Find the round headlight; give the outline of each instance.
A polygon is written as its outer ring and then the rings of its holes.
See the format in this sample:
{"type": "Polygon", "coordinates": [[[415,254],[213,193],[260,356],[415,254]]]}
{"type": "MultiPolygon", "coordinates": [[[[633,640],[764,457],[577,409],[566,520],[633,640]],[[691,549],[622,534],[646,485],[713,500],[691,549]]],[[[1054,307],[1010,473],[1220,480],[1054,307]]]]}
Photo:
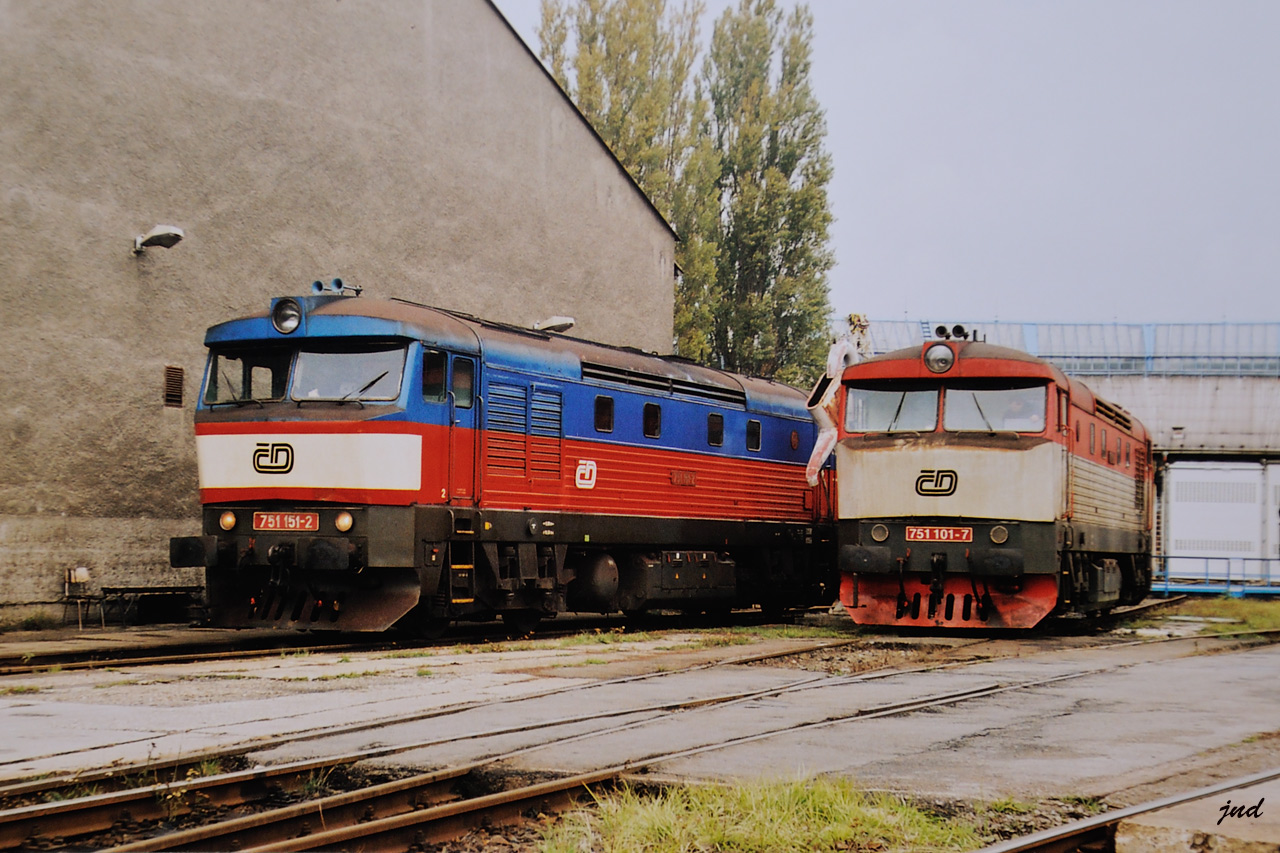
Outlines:
{"type": "Polygon", "coordinates": [[[997,545],[1005,543],[1008,540],[1009,532],[1007,528],[1001,525],[997,525],[991,529],[989,535],[992,542],[997,545]]]}
{"type": "Polygon", "coordinates": [[[300,306],[295,300],[286,298],[278,301],[272,311],[271,317],[274,328],[282,334],[288,334],[296,330],[300,324],[302,315],[302,310],[300,306]]]}
{"type": "Polygon", "coordinates": [[[353,525],[353,516],[348,511],[342,511],[336,516],[334,524],[337,530],[344,533],[350,530],[353,525]]]}
{"type": "Polygon", "coordinates": [[[932,373],[945,373],[954,365],[955,355],[951,348],[945,344],[938,343],[929,347],[924,354],[925,365],[932,373]]]}
{"type": "Polygon", "coordinates": [[[871,531],[871,535],[874,541],[879,542],[883,542],[889,537],[889,530],[886,525],[878,523],[874,525],[871,531]]]}
{"type": "Polygon", "coordinates": [[[220,527],[225,531],[231,531],[235,526],[237,521],[236,516],[232,511],[226,511],[221,514],[219,521],[220,527]]]}

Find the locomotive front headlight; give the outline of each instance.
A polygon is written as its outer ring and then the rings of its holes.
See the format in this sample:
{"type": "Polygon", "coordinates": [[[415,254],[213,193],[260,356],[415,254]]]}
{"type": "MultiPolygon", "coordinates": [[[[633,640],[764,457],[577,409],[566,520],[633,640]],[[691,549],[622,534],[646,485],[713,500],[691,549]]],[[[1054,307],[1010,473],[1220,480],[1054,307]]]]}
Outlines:
{"type": "Polygon", "coordinates": [[[342,511],[336,516],[334,524],[337,530],[341,532],[347,532],[352,528],[354,519],[350,512],[342,511]]]}
{"type": "Polygon", "coordinates": [[[924,354],[924,361],[927,368],[933,373],[945,373],[954,365],[955,355],[950,347],[942,343],[938,343],[929,347],[924,354]]]}
{"type": "Polygon", "coordinates": [[[877,542],[883,542],[889,537],[889,530],[886,525],[877,523],[873,526],[871,532],[872,539],[877,542]]]}
{"type": "Polygon", "coordinates": [[[273,327],[282,334],[289,334],[297,329],[301,322],[302,312],[301,306],[293,299],[285,298],[278,301],[272,310],[271,317],[273,327]]]}
{"type": "Polygon", "coordinates": [[[237,521],[235,513],[230,511],[224,511],[219,518],[219,526],[225,531],[231,531],[235,526],[237,521]]]}
{"type": "Polygon", "coordinates": [[[1003,544],[1008,540],[1009,532],[1007,528],[1001,525],[997,525],[990,530],[989,536],[991,541],[995,544],[1003,544]]]}

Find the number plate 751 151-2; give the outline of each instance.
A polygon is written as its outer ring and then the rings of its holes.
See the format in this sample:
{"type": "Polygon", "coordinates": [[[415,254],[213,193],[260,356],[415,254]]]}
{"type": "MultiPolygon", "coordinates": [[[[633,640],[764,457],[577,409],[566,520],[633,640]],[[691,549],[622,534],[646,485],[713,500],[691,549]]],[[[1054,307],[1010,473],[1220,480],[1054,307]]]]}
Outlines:
{"type": "Polygon", "coordinates": [[[906,541],[951,542],[973,542],[973,529],[966,527],[937,527],[907,526],[906,531],[906,541]]]}
{"type": "Polygon", "coordinates": [[[253,516],[253,529],[267,531],[317,531],[319,527],[319,513],[295,512],[255,512],[253,516]]]}

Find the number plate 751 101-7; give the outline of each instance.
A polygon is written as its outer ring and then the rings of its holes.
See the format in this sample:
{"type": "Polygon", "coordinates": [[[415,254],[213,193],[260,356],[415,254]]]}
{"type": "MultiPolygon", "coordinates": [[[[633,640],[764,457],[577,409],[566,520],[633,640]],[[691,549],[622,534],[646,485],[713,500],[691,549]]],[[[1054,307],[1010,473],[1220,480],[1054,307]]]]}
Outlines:
{"type": "Polygon", "coordinates": [[[941,527],[907,526],[906,531],[906,541],[951,542],[973,542],[973,529],[966,527],[941,527]]]}

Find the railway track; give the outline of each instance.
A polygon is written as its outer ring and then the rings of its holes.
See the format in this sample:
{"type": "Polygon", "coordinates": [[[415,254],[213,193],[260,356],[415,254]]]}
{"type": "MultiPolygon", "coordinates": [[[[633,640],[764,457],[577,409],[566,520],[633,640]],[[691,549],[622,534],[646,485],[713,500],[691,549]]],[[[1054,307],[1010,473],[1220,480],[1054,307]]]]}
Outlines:
{"type": "MultiPolygon", "coordinates": [[[[0,654],[0,677],[130,666],[176,665],[210,661],[250,659],[280,655],[335,653],[352,653],[448,647],[471,642],[487,642],[513,638],[501,622],[458,624],[445,637],[432,639],[393,635],[370,640],[366,634],[356,641],[350,633],[343,642],[333,642],[323,635],[298,633],[281,635],[276,631],[265,637],[260,634],[247,639],[169,644],[165,646],[100,647],[84,650],[67,649],[7,656],[0,654]]],[[[629,626],[624,620],[606,616],[572,616],[562,628],[550,622],[540,626],[533,636],[539,640],[565,638],[590,630],[612,630],[629,626]]],[[[771,621],[757,611],[739,611],[732,616],[733,624],[747,626],[765,624],[771,621]]],[[[705,617],[674,617],[668,628],[705,627],[705,617]]]]}
{"type": "MultiPolygon", "coordinates": [[[[860,709],[800,725],[788,725],[680,750],[665,751],[580,775],[480,797],[460,797],[457,781],[514,757],[576,741],[610,736],[678,714],[807,689],[888,677],[911,671],[965,665],[957,663],[870,672],[840,678],[806,677],[775,688],[674,702],[613,708],[606,712],[566,717],[338,755],[326,759],[261,768],[204,780],[181,780],[144,789],[0,812],[0,847],[58,845],[62,839],[173,818],[175,814],[200,810],[209,814],[247,802],[259,803],[306,788],[307,780],[359,762],[455,742],[567,727],[621,718],[621,722],[589,731],[542,738],[536,745],[491,754],[459,767],[375,786],[365,792],[349,792],[204,826],[193,830],[135,841],[119,849],[336,849],[349,843],[364,849],[402,849],[416,843],[442,840],[484,821],[503,823],[534,807],[544,812],[568,802],[592,785],[610,784],[623,774],[668,761],[803,730],[915,712],[1018,690],[1027,690],[1124,666],[1088,667],[1057,676],[1006,683],[987,683],[952,692],[860,709]]],[[[680,672],[769,658],[764,655],[684,668],[680,672]]],[[[616,683],[676,674],[672,671],[605,681],[616,683]]],[[[477,705],[441,709],[431,716],[461,713],[477,705]]],[[[596,687],[594,682],[548,693],[596,687]]],[[[839,644],[815,644],[813,651],[839,644]]],[[[0,795],[18,793],[12,785],[0,795]]],[[[1169,638],[1169,642],[1196,638],[1169,638]]]]}
{"type": "Polygon", "coordinates": [[[983,848],[977,853],[1071,853],[1087,846],[1091,849],[1112,849],[1117,827],[1124,820],[1280,778],[1280,768],[1267,771],[1137,805],[1108,812],[1056,828],[1013,839],[983,848]]]}

